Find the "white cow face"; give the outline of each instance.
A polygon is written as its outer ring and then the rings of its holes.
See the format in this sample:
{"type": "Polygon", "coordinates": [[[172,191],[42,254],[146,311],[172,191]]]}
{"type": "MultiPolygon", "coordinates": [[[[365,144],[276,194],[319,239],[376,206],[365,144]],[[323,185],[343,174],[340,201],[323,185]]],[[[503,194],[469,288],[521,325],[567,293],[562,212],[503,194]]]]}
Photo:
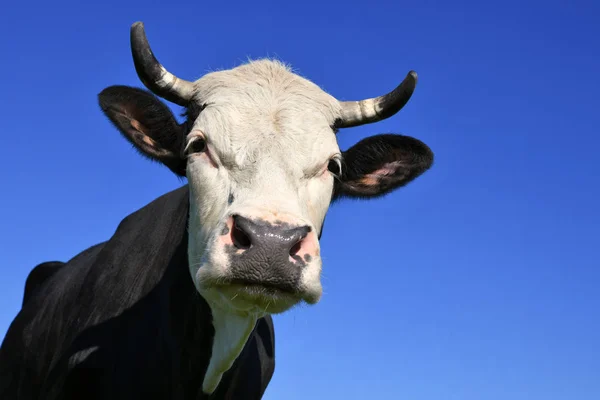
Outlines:
{"type": "Polygon", "coordinates": [[[302,300],[312,304],[318,301],[322,291],[320,280],[321,262],[318,237],[333,193],[335,176],[340,174],[341,156],[333,128],[340,111],[339,102],[312,83],[292,73],[282,63],[264,60],[244,65],[232,70],[216,72],[205,76],[195,83],[197,90],[194,102],[202,107],[185,138],[186,172],[191,192],[190,239],[189,244],[190,268],[197,287],[204,297],[228,305],[237,312],[281,312],[302,300]]]}
{"type": "Polygon", "coordinates": [[[416,82],[416,74],[410,73],[400,86],[385,96],[358,102],[340,102],[311,82],[295,74],[279,61],[259,60],[228,70],[211,73],[194,82],[188,82],[171,75],[154,58],[141,31],[134,25],[133,46],[134,60],[142,82],[155,93],[186,108],[187,121],[179,124],[164,103],[145,90],[122,86],[111,86],[99,95],[102,109],[123,135],[145,155],[164,164],[178,175],[187,177],[190,189],[189,246],[189,268],[196,287],[211,306],[225,308],[227,313],[242,315],[257,315],[282,312],[302,301],[311,304],[317,303],[322,294],[319,240],[325,216],[332,200],[341,197],[371,198],[385,194],[408,183],[430,167],[434,158],[428,147],[416,139],[400,135],[380,135],[369,137],[342,153],[336,141],[336,129],[376,121],[394,114],[408,101],[416,82]]]}

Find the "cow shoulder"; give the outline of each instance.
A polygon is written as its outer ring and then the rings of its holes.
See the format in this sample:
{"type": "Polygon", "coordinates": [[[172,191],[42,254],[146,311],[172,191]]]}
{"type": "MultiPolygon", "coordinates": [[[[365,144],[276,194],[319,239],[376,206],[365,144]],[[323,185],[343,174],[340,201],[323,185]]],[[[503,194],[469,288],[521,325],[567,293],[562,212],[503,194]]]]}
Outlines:
{"type": "Polygon", "coordinates": [[[50,262],[45,262],[38,265],[31,270],[26,279],[22,305],[23,307],[45,283],[61,268],[66,264],[64,262],[56,261],[48,261],[50,262]]]}

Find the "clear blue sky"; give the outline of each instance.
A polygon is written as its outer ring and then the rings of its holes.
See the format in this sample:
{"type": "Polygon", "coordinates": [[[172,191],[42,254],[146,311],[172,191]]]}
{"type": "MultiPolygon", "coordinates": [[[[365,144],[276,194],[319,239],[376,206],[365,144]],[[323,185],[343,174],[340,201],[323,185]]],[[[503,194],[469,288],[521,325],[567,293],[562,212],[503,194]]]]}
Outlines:
{"type": "Polygon", "coordinates": [[[135,75],[129,48],[129,24],[142,19],[155,54],[173,73],[192,80],[211,69],[233,67],[249,57],[277,56],[342,100],[376,96],[392,88],[413,68],[419,73],[419,84],[409,104],[396,116],[381,123],[342,131],[339,137],[343,150],[367,135],[385,132],[407,133],[428,143],[437,155],[435,167],[411,185],[384,199],[368,202],[342,202],[330,210],[322,243],[325,294],[320,304],[276,317],[277,368],[265,399],[556,400],[600,400],[600,216],[599,205],[600,91],[600,6],[590,1],[497,2],[305,1],[294,2],[236,1],[153,2],[108,0],[100,2],[9,2],[1,9],[0,24],[2,144],[0,214],[0,330],[2,337],[20,305],[25,277],[35,264],[52,259],[64,260],[111,235],[122,218],[181,183],[168,170],[139,157],[101,114],[95,95],[111,84],[141,85],[135,75]]]}

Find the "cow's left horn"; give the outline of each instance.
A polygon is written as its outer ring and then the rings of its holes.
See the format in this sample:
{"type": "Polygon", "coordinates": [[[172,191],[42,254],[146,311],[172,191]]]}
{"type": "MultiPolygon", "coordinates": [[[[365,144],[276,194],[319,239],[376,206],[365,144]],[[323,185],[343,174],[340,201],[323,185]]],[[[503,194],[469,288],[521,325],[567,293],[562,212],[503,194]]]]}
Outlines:
{"type": "Polygon", "coordinates": [[[157,95],[167,100],[179,105],[184,106],[188,104],[193,95],[193,83],[179,78],[167,71],[158,61],[155,57],[149,45],[142,22],[136,22],[131,26],[130,37],[132,54],[136,71],[143,84],[150,90],[157,95]]]}
{"type": "Polygon", "coordinates": [[[410,71],[400,85],[389,93],[378,97],[357,101],[346,101],[340,102],[342,107],[342,115],[336,124],[336,127],[343,128],[351,127],[376,122],[390,117],[403,108],[410,98],[416,86],[417,80],[417,73],[414,71],[410,71]]]}

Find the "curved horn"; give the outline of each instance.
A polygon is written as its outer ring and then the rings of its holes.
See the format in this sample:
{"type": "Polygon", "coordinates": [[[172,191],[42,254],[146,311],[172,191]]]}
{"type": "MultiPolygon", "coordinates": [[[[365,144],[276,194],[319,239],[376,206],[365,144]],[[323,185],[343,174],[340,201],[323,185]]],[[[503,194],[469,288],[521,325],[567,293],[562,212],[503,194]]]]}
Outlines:
{"type": "Polygon", "coordinates": [[[340,102],[342,109],[342,116],[336,124],[336,127],[343,128],[352,127],[375,122],[385,119],[393,115],[403,108],[410,98],[416,86],[417,80],[417,73],[414,71],[410,71],[400,85],[390,92],[384,95],[374,98],[367,99],[359,101],[346,101],[340,102]]]}
{"type": "Polygon", "coordinates": [[[178,105],[186,106],[193,95],[193,83],[179,78],[167,71],[158,61],[155,57],[149,45],[142,22],[136,22],[131,26],[130,35],[131,49],[135,67],[138,76],[144,85],[155,94],[178,105]]]}

